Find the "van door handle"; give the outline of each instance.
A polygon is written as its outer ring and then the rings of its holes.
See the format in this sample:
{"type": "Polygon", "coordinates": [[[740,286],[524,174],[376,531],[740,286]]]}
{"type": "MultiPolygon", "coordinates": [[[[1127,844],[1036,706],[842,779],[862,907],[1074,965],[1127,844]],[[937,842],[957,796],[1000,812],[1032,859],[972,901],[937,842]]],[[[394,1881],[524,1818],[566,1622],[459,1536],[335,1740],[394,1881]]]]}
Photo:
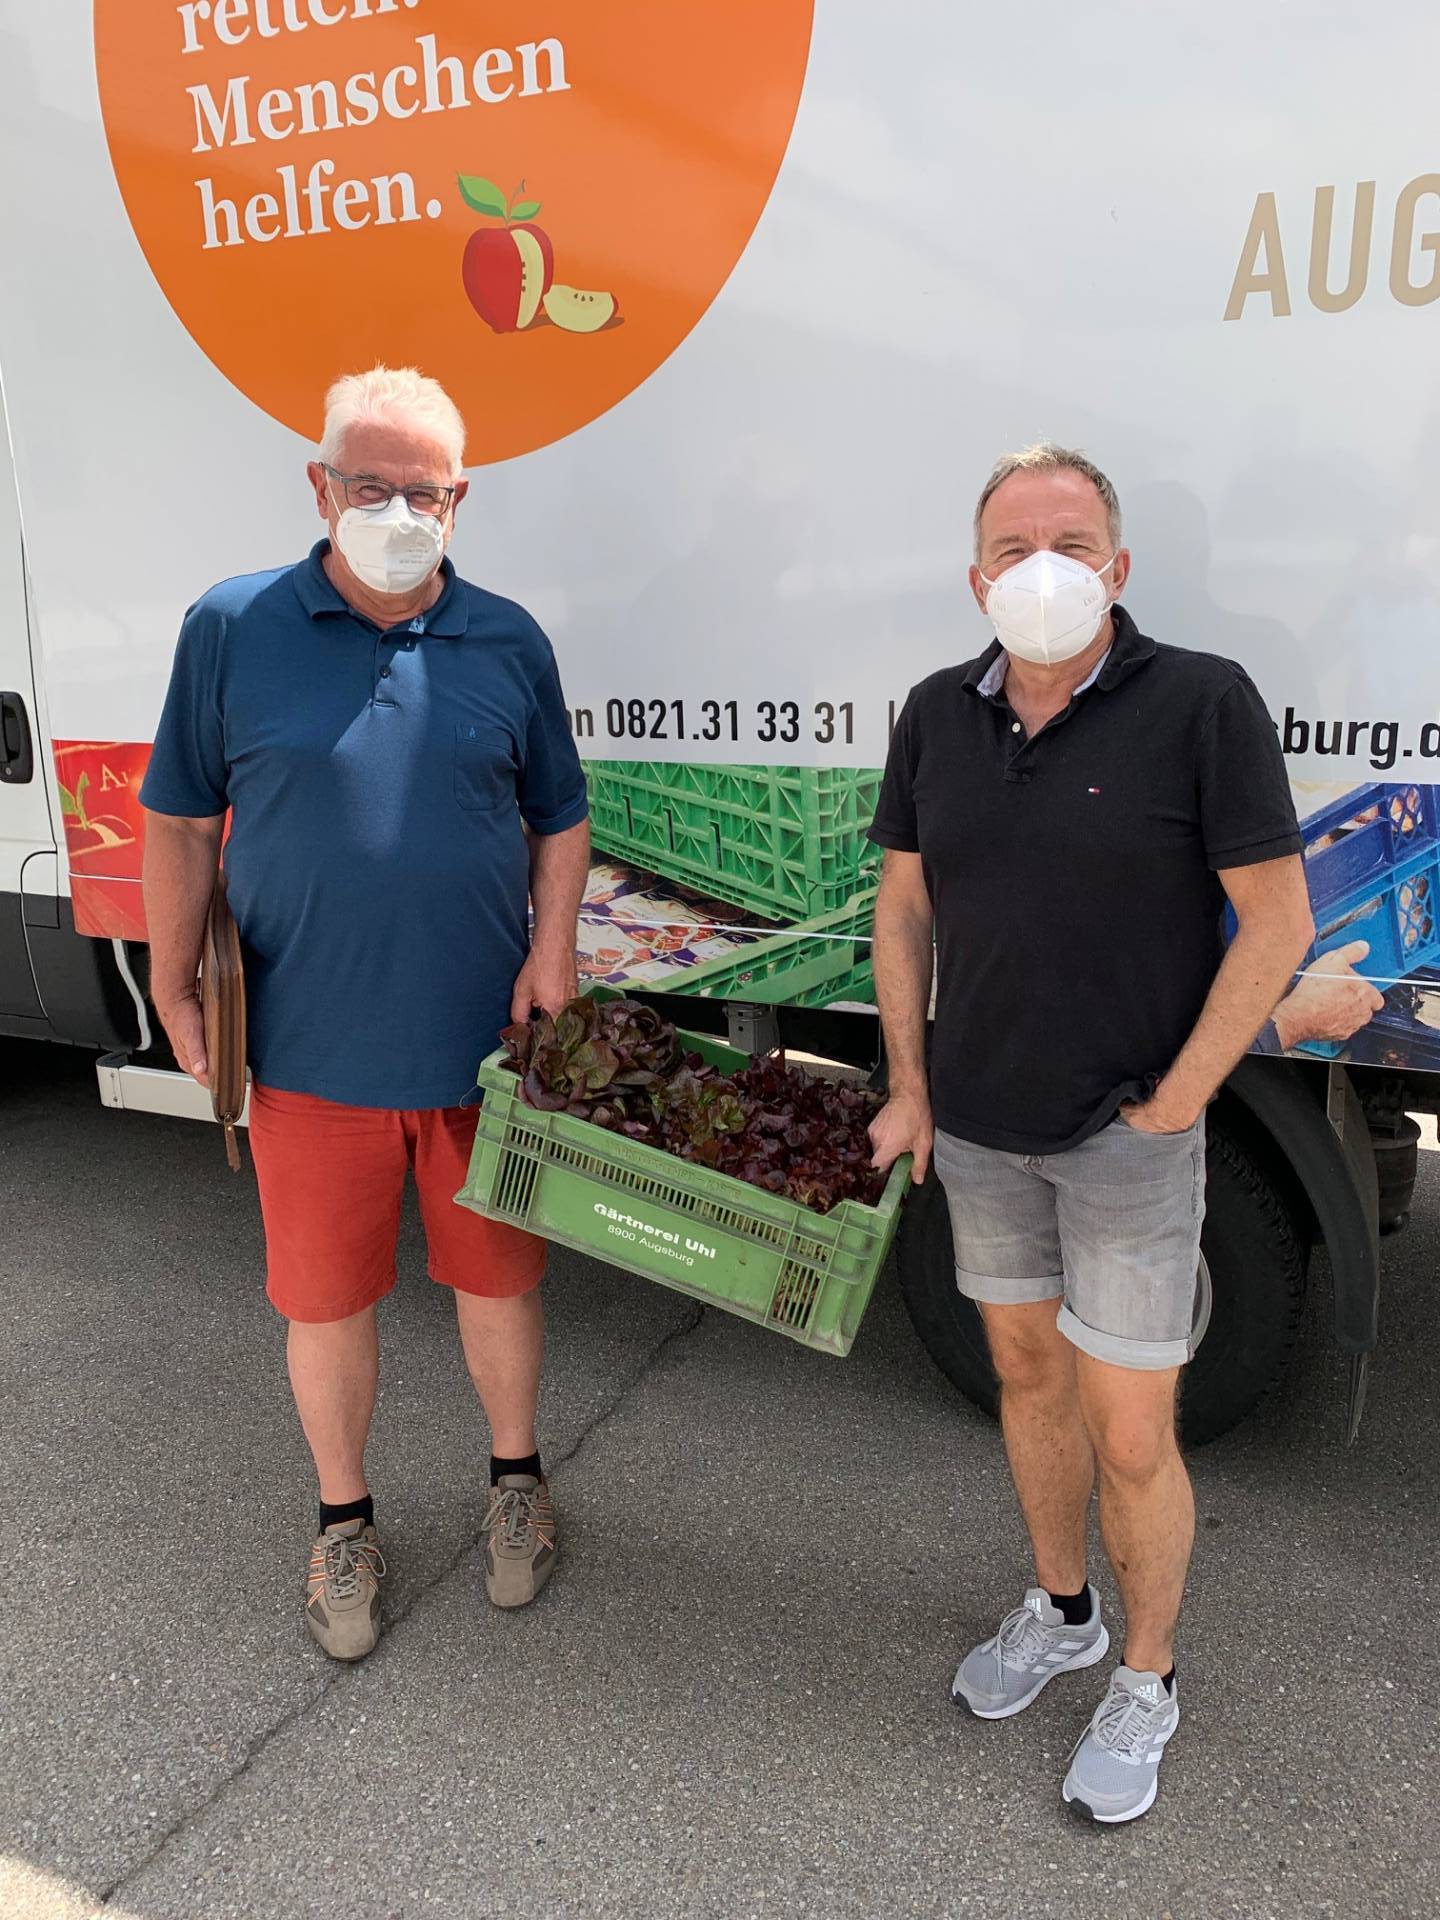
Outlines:
{"type": "Polygon", "coordinates": [[[19,784],[29,782],[34,774],[33,742],[25,703],[18,692],[0,691],[0,782],[19,784]]]}

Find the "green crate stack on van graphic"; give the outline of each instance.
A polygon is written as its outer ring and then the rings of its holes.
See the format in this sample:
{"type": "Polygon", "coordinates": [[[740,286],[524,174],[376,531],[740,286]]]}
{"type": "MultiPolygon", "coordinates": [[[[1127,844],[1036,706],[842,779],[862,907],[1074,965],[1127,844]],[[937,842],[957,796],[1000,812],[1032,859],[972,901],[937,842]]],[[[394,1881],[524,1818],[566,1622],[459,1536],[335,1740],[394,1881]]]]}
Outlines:
{"type": "Polygon", "coordinates": [[[874,1000],[870,939],[881,852],[866,837],[883,777],[879,769],[611,761],[587,762],[593,843],[606,853],[783,925],[739,954],[676,973],[672,991],[811,1006],[874,1000]]]}

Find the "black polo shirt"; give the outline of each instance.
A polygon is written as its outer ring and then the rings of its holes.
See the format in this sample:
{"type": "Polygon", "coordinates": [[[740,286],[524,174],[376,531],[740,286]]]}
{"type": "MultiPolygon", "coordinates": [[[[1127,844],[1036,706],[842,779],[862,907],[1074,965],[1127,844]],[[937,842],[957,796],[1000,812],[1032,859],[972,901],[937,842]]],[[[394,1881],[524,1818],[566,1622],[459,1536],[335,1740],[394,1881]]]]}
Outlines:
{"type": "Polygon", "coordinates": [[[899,717],[870,838],[885,848],[920,853],[936,922],[938,972],[930,1090],[937,1127],[979,1145],[1034,1155],[1073,1147],[1108,1123],[1124,1100],[1145,1096],[1172,1063],[1196,1023],[1221,959],[1224,894],[1216,871],[1296,854],[1302,845],[1277,735],[1258,692],[1240,666],[1214,656],[1153,643],[1117,605],[1113,646],[1093,681],[1031,739],[1004,697],[982,685],[1001,655],[998,641],[978,661],[938,671],[913,689],[899,717]]]}

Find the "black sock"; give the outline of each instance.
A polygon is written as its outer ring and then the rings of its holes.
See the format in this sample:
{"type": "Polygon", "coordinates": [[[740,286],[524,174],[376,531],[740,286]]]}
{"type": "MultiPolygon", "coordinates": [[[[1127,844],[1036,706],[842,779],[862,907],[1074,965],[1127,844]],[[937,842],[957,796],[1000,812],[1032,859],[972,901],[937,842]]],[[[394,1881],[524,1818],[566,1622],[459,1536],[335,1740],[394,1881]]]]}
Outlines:
{"type": "Polygon", "coordinates": [[[1076,1626],[1087,1624],[1092,1619],[1092,1606],[1088,1583],[1084,1583],[1076,1594],[1050,1593],[1049,1597],[1053,1605],[1060,1610],[1065,1625],[1076,1626]]]}
{"type": "Polygon", "coordinates": [[[1162,1676],[1162,1682],[1169,1694],[1173,1695],[1175,1689],[1176,1673],[1173,1663],[1166,1675],[1162,1676]]]}
{"type": "Polygon", "coordinates": [[[368,1494],[360,1500],[335,1504],[320,1503],[319,1532],[324,1533],[329,1527],[357,1519],[361,1520],[363,1525],[372,1525],[374,1519],[373,1498],[368,1494]]]}
{"type": "Polygon", "coordinates": [[[528,1475],[540,1480],[542,1476],[540,1455],[536,1452],[522,1459],[509,1459],[491,1455],[490,1462],[490,1484],[494,1487],[503,1476],[528,1475]]]}

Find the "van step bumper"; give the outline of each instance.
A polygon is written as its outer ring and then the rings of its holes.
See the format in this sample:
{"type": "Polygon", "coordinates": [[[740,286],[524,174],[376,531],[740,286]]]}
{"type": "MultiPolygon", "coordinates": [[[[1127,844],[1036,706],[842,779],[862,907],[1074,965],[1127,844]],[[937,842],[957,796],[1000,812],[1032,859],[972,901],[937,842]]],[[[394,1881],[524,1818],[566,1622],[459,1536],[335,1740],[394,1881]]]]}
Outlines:
{"type": "MultiPolygon", "coordinates": [[[[97,1060],[97,1076],[101,1101],[108,1107],[204,1121],[216,1125],[209,1093],[184,1072],[134,1065],[125,1053],[110,1053],[97,1060]]],[[[248,1125],[249,1094],[237,1124],[248,1125]]]]}

